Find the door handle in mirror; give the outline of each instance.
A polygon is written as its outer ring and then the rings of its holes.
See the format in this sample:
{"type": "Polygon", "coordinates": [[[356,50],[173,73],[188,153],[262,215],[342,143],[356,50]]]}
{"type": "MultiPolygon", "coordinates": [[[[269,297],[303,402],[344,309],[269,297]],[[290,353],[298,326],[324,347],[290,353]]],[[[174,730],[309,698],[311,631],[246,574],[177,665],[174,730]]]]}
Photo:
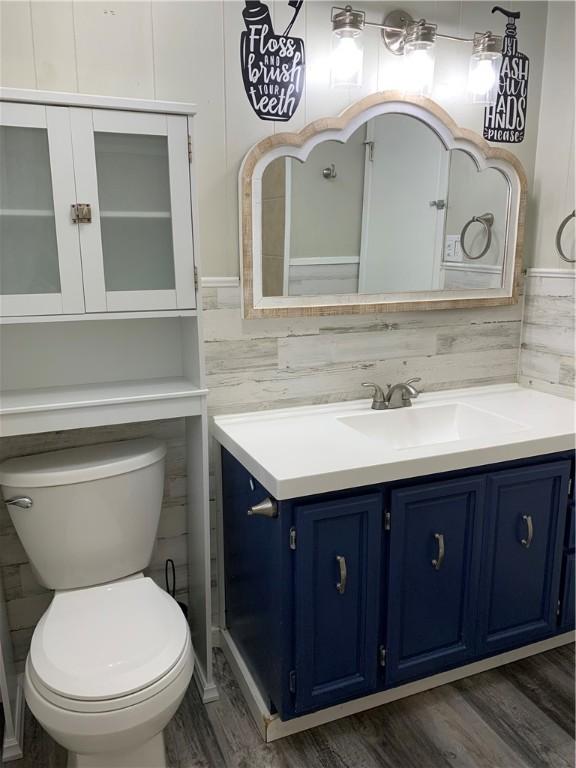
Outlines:
{"type": "Polygon", "coordinates": [[[528,549],[530,547],[533,540],[534,531],[533,524],[532,515],[523,515],[522,518],[527,528],[527,537],[521,539],[521,544],[528,549]]]}
{"type": "Polygon", "coordinates": [[[339,594],[343,595],[345,592],[347,584],[347,567],[346,560],[344,556],[337,555],[336,558],[339,568],[340,580],[336,583],[336,588],[339,594]]]}
{"type": "Polygon", "coordinates": [[[443,534],[435,533],[434,537],[437,543],[437,557],[432,560],[432,565],[436,570],[440,570],[443,564],[445,557],[445,543],[443,534]]]}

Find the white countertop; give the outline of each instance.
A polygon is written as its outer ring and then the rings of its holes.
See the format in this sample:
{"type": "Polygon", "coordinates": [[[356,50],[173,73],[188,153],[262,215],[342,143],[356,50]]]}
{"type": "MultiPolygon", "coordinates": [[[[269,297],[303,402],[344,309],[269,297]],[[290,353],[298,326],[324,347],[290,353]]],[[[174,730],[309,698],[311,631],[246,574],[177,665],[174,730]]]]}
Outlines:
{"type": "Polygon", "coordinates": [[[509,432],[423,446],[397,449],[353,429],[340,420],[344,417],[374,413],[383,418],[398,411],[371,412],[371,400],[366,400],[219,416],[213,419],[213,433],[217,441],[242,463],[248,470],[276,499],[281,500],[389,481],[438,473],[574,449],[574,404],[571,400],[510,384],[421,394],[413,405],[413,410],[448,404],[464,404],[516,422],[516,429],[509,432]]]}

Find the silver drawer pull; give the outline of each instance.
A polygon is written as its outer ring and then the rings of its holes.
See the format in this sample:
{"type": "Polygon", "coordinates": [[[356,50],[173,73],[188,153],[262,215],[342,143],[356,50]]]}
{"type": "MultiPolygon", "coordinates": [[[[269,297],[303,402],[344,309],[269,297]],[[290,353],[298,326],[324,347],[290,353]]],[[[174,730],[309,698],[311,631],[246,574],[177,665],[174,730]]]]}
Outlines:
{"type": "Polygon", "coordinates": [[[522,539],[520,543],[528,549],[530,547],[533,540],[534,531],[532,517],[531,515],[523,515],[522,518],[526,525],[527,529],[527,537],[522,539]]]}
{"type": "Polygon", "coordinates": [[[437,543],[437,557],[432,560],[432,565],[436,570],[440,570],[443,564],[445,557],[445,548],[444,535],[435,532],[434,537],[437,543]]]}
{"type": "Polygon", "coordinates": [[[339,567],[340,579],[336,584],[336,588],[339,594],[343,595],[345,593],[347,582],[347,569],[346,560],[344,556],[337,555],[336,558],[339,567]]]}
{"type": "Polygon", "coordinates": [[[21,508],[30,509],[33,505],[33,500],[29,497],[24,496],[22,497],[14,497],[10,499],[5,500],[6,505],[16,506],[21,508]]]}
{"type": "Polygon", "coordinates": [[[278,516],[278,510],[276,502],[269,498],[267,498],[249,508],[247,512],[248,516],[261,516],[270,518],[274,518],[278,516]]]}

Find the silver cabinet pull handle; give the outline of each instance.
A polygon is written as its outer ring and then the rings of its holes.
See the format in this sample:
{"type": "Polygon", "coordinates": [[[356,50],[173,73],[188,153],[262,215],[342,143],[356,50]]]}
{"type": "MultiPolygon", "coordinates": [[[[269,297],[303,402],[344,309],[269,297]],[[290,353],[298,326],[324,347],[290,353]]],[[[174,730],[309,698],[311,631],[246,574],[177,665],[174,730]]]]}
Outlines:
{"type": "Polygon", "coordinates": [[[5,505],[17,506],[21,508],[30,509],[33,505],[33,500],[29,497],[24,496],[22,497],[14,497],[10,499],[5,500],[5,505]]]}
{"type": "Polygon", "coordinates": [[[343,595],[345,593],[347,582],[347,569],[346,560],[344,556],[337,555],[336,558],[339,568],[340,577],[340,581],[336,583],[336,588],[339,594],[343,595]]]}
{"type": "Polygon", "coordinates": [[[525,523],[527,527],[527,537],[522,539],[520,543],[528,549],[531,545],[533,538],[534,533],[532,515],[523,515],[522,518],[525,523]]]}
{"type": "Polygon", "coordinates": [[[269,498],[267,498],[249,508],[247,512],[248,516],[261,516],[270,518],[274,518],[278,516],[278,510],[276,502],[269,498]]]}
{"type": "Polygon", "coordinates": [[[434,537],[437,543],[438,550],[437,557],[432,560],[432,565],[436,570],[440,570],[443,564],[445,557],[445,548],[444,535],[435,532],[434,537]]]}

